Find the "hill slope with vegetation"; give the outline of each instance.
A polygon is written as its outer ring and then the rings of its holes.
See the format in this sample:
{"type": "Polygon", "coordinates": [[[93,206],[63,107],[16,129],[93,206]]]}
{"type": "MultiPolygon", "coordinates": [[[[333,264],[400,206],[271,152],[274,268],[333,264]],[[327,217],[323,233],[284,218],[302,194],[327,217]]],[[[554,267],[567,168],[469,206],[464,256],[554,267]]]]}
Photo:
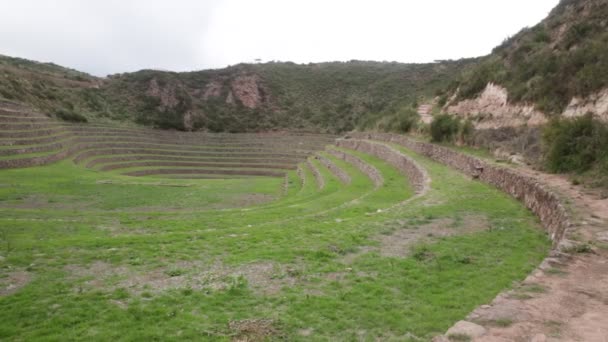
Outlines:
{"type": "Polygon", "coordinates": [[[409,64],[386,62],[351,61],[301,65],[287,62],[273,62],[262,64],[242,64],[222,69],[180,73],[150,70],[112,75],[103,79],[50,64],[40,63],[9,57],[0,57],[1,76],[0,81],[0,96],[5,99],[26,103],[48,113],[69,119],[107,119],[130,122],[162,128],[224,132],[262,131],[278,129],[288,129],[338,132],[379,125],[387,129],[398,129],[403,121],[414,121],[417,100],[420,96],[427,97],[448,84],[464,67],[473,63],[474,59],[423,64],[409,64]]]}
{"type": "Polygon", "coordinates": [[[495,48],[491,54],[481,59],[476,65],[465,72],[446,89],[444,100],[450,95],[456,94],[455,101],[473,98],[479,95],[489,83],[499,84],[508,90],[510,102],[533,103],[536,108],[548,114],[560,114],[574,97],[585,98],[607,87],[608,81],[608,2],[604,0],[562,0],[551,12],[548,17],[535,26],[524,29],[495,48]]]}

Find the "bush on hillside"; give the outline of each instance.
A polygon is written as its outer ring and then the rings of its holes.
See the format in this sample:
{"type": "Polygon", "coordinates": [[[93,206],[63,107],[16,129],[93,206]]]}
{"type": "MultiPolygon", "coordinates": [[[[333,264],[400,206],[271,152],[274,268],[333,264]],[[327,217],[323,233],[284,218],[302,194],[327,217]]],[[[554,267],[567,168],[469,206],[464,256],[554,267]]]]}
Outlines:
{"type": "Polygon", "coordinates": [[[56,117],[62,120],[72,122],[76,122],[81,123],[88,122],[88,119],[83,115],[72,110],[62,108],[57,110],[54,113],[56,117]]]}
{"type": "Polygon", "coordinates": [[[454,116],[447,114],[442,114],[434,117],[430,125],[430,129],[431,137],[433,142],[452,142],[459,132],[461,127],[460,119],[454,116]]]}
{"type": "Polygon", "coordinates": [[[471,120],[467,119],[459,125],[458,138],[459,141],[464,144],[471,145],[473,142],[474,135],[475,129],[473,124],[471,120]]]}
{"type": "Polygon", "coordinates": [[[543,135],[544,163],[547,169],[552,172],[584,172],[596,167],[605,168],[608,172],[608,125],[594,118],[589,112],[586,116],[570,119],[554,119],[544,128],[543,135]]]}
{"type": "Polygon", "coordinates": [[[409,132],[416,127],[419,120],[419,116],[416,110],[412,108],[405,107],[398,111],[393,120],[391,124],[390,130],[396,132],[401,133],[405,133],[409,132]]]}

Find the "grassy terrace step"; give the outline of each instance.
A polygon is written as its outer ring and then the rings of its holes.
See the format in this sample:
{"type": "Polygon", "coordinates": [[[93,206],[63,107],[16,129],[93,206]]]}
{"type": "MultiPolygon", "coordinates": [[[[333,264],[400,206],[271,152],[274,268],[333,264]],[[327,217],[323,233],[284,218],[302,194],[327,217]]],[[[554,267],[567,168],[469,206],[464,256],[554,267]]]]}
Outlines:
{"type": "Polygon", "coordinates": [[[301,159],[295,158],[262,158],[232,158],[228,157],[216,158],[189,158],[177,156],[140,155],[125,155],[121,156],[101,157],[95,157],[86,162],[86,167],[90,168],[106,164],[122,162],[143,161],[194,162],[225,163],[241,163],[262,164],[266,163],[271,164],[286,164],[291,166],[296,164],[301,161],[301,159]]]}
{"type": "MultiPolygon", "coordinates": [[[[74,158],[75,162],[79,163],[92,157],[102,156],[130,154],[145,155],[157,155],[172,156],[176,155],[176,151],[166,150],[143,149],[117,148],[112,149],[98,149],[82,151],[74,158]]],[[[219,157],[242,158],[305,158],[306,155],[300,155],[292,153],[216,153],[194,152],[181,152],[180,150],[179,155],[186,157],[219,157]]]]}
{"type": "Polygon", "coordinates": [[[18,131],[8,130],[0,131],[0,139],[15,138],[38,138],[43,136],[47,136],[60,133],[65,131],[64,126],[54,126],[50,127],[36,130],[30,130],[18,131]]]}
{"type": "Polygon", "coordinates": [[[57,151],[67,147],[69,144],[59,141],[61,142],[57,142],[45,144],[23,147],[0,148],[0,156],[16,156],[34,153],[44,152],[57,151]]]}
{"type": "Polygon", "coordinates": [[[66,127],[57,122],[51,121],[45,121],[43,122],[0,122],[0,130],[28,131],[30,130],[45,129],[56,127],[66,127]]]}
{"type": "Polygon", "coordinates": [[[34,145],[45,144],[55,142],[66,139],[72,138],[73,136],[72,134],[66,131],[60,131],[59,133],[42,137],[33,138],[29,137],[23,138],[0,138],[0,146],[4,147],[17,146],[30,146],[34,145]]]}
{"type": "Polygon", "coordinates": [[[51,122],[49,117],[32,117],[10,116],[6,116],[0,115],[0,123],[36,123],[51,122]]]}
{"type": "Polygon", "coordinates": [[[319,166],[313,159],[309,158],[306,160],[308,166],[312,172],[314,178],[317,185],[318,189],[323,189],[325,186],[325,180],[322,174],[319,170],[319,166]]]}
{"type": "Polygon", "coordinates": [[[269,147],[260,148],[238,147],[240,148],[224,147],[220,148],[203,145],[197,146],[165,145],[167,144],[154,144],[136,143],[106,142],[104,143],[77,143],[73,145],[74,148],[78,148],[84,150],[118,148],[144,149],[183,152],[227,153],[225,154],[238,153],[253,153],[264,153],[287,152],[292,153],[295,155],[306,155],[312,150],[306,150],[283,148],[279,146],[273,148],[269,147]]]}
{"type": "Polygon", "coordinates": [[[49,118],[45,115],[40,113],[28,112],[21,111],[17,110],[9,110],[5,108],[1,108],[3,109],[0,109],[0,116],[19,117],[43,118],[49,118]]]}
{"type": "Polygon", "coordinates": [[[276,141],[223,144],[216,143],[212,144],[205,144],[199,141],[192,140],[184,141],[177,141],[157,139],[135,138],[126,138],[120,135],[109,137],[90,135],[83,137],[74,136],[66,132],[52,136],[35,139],[13,139],[4,141],[0,140],[0,149],[23,148],[38,148],[42,145],[53,143],[63,142],[75,144],[80,143],[106,143],[110,141],[114,143],[157,145],[169,148],[176,147],[180,149],[188,148],[197,149],[220,149],[224,150],[233,149],[247,149],[256,148],[285,149],[307,151],[314,151],[326,146],[322,144],[301,144],[297,143],[276,141]]]}
{"type": "Polygon", "coordinates": [[[282,177],[286,173],[278,171],[260,170],[236,169],[203,169],[195,168],[197,169],[179,168],[165,168],[163,169],[149,169],[125,172],[122,175],[135,176],[162,175],[186,175],[193,174],[198,175],[202,174],[207,175],[242,175],[255,176],[278,177],[282,177]]]}
{"type": "Polygon", "coordinates": [[[164,131],[140,128],[123,128],[106,125],[82,124],[75,124],[70,126],[74,132],[87,132],[96,131],[101,133],[136,134],[162,138],[169,138],[173,137],[180,138],[191,138],[191,137],[205,141],[211,140],[220,142],[239,141],[262,140],[291,140],[300,139],[305,141],[313,139],[331,141],[337,137],[325,134],[299,134],[295,133],[285,134],[267,134],[245,133],[233,134],[190,132],[180,132],[164,131]]]}
{"type": "Polygon", "coordinates": [[[138,167],[186,167],[209,168],[232,168],[237,169],[241,168],[262,169],[277,169],[286,170],[295,169],[295,165],[277,164],[264,163],[262,164],[238,163],[214,163],[194,162],[172,161],[142,161],[140,162],[130,162],[106,164],[98,168],[101,171],[106,171],[129,168],[138,167]]]}
{"type": "Polygon", "coordinates": [[[363,173],[367,175],[374,184],[377,187],[381,186],[384,182],[383,176],[379,170],[372,165],[366,162],[357,156],[353,155],[353,151],[348,152],[348,150],[336,148],[337,147],[333,146],[327,149],[327,153],[335,157],[345,161],[359,169],[363,173]]]}
{"type": "Polygon", "coordinates": [[[322,164],[331,171],[333,175],[337,177],[342,182],[348,185],[351,181],[350,177],[347,172],[343,170],[329,157],[325,153],[319,152],[315,154],[314,158],[318,160],[322,164]]]}
{"type": "Polygon", "coordinates": [[[317,149],[325,145],[321,143],[312,143],[302,144],[289,141],[273,141],[275,140],[263,141],[225,142],[226,143],[208,142],[204,142],[193,139],[174,140],[168,139],[157,139],[145,137],[127,137],[120,135],[108,137],[104,136],[87,135],[75,138],[75,141],[82,143],[105,142],[110,139],[114,142],[125,142],[143,143],[169,145],[188,146],[203,146],[207,148],[240,148],[244,147],[249,148],[254,148],[278,146],[282,148],[297,148],[304,150],[317,149]]]}
{"type": "Polygon", "coordinates": [[[287,143],[293,145],[297,145],[301,144],[308,145],[325,145],[331,143],[335,140],[334,137],[297,139],[286,137],[279,137],[275,138],[269,137],[234,138],[228,139],[213,137],[206,135],[200,135],[196,133],[176,133],[158,136],[157,134],[151,134],[147,132],[140,132],[138,131],[132,132],[109,130],[101,128],[91,128],[85,129],[71,126],[70,130],[74,135],[86,137],[95,136],[100,138],[118,136],[125,138],[141,138],[159,141],[167,141],[180,143],[213,144],[227,145],[234,144],[259,143],[287,143]]]}
{"type": "Polygon", "coordinates": [[[22,155],[5,156],[0,157],[0,169],[24,168],[44,165],[60,161],[67,158],[70,154],[70,150],[61,150],[57,151],[34,153],[22,155]]]}

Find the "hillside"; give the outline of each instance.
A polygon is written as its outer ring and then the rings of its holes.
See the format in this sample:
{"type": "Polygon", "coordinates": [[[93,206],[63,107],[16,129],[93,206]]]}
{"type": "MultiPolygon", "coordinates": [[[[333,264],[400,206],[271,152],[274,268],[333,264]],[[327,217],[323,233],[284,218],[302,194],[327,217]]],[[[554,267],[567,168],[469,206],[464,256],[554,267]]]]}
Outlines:
{"type": "Polygon", "coordinates": [[[352,61],[301,65],[290,63],[241,64],[223,69],[180,73],[150,70],[112,75],[103,79],[58,66],[1,56],[3,76],[0,80],[0,94],[3,98],[28,104],[53,115],[77,121],[107,119],[141,124],[161,128],[223,132],[263,131],[278,129],[288,129],[339,132],[364,127],[374,127],[382,121],[382,128],[398,128],[400,116],[411,115],[419,97],[428,97],[449,83],[464,67],[473,63],[475,59],[424,64],[352,61]]]}
{"type": "Polygon", "coordinates": [[[230,131],[247,131],[281,129],[325,130],[334,132],[347,131],[362,125],[372,125],[382,116],[395,114],[403,107],[411,108],[418,96],[429,96],[471,60],[431,64],[413,64],[366,62],[358,61],[300,65],[292,63],[243,64],[223,69],[181,73],[162,72],[147,70],[134,73],[111,76],[104,86],[104,92],[117,103],[118,108],[127,108],[137,122],[162,127],[191,130],[230,131]]]}
{"type": "MultiPolygon", "coordinates": [[[[548,117],[558,115],[564,112],[568,115],[579,115],[586,110],[608,117],[607,108],[599,108],[593,105],[601,98],[607,98],[606,89],[608,85],[608,8],[608,2],[604,0],[562,0],[543,21],[532,27],[524,29],[495,48],[491,54],[481,59],[479,63],[462,74],[457,81],[452,83],[443,94],[443,104],[451,97],[449,104],[454,105],[464,100],[473,99],[483,94],[489,83],[505,88],[508,96],[508,104],[532,105],[533,109],[548,117]]],[[[453,108],[452,111],[460,114],[472,108],[453,108]]],[[[523,108],[518,112],[526,112],[523,108]]]]}

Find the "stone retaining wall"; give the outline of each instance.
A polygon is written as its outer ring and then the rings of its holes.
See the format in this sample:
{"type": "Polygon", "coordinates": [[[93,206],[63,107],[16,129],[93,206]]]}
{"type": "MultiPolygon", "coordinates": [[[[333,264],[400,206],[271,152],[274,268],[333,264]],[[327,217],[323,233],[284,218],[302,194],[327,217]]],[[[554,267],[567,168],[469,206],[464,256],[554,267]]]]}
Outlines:
{"type": "MultiPolygon", "coordinates": [[[[250,154],[232,153],[228,154],[224,153],[187,152],[179,152],[165,150],[143,149],[133,149],[126,148],[122,149],[96,149],[84,151],[77,155],[74,160],[77,164],[88,158],[98,156],[121,155],[133,154],[146,155],[157,155],[174,156],[178,154],[185,157],[220,157],[243,158],[284,158],[288,159],[300,156],[286,153],[268,153],[250,154]]],[[[302,160],[305,156],[301,156],[302,160]]]]}
{"type": "Polygon", "coordinates": [[[10,159],[0,160],[0,169],[22,168],[46,165],[47,164],[57,162],[66,158],[71,154],[71,150],[64,150],[52,154],[41,156],[20,158],[14,159],[10,159]]]}
{"type": "Polygon", "coordinates": [[[318,189],[323,189],[325,185],[325,183],[324,179],[322,175],[316,166],[312,163],[310,159],[307,159],[306,162],[309,168],[310,168],[317,183],[318,189]]]}
{"type": "Polygon", "coordinates": [[[0,146],[9,146],[30,145],[43,144],[55,142],[73,137],[66,131],[61,134],[47,136],[35,138],[15,139],[14,137],[13,140],[5,139],[0,140],[0,146]]]}
{"type": "Polygon", "coordinates": [[[350,184],[351,182],[351,178],[348,174],[348,173],[343,170],[339,167],[333,162],[329,159],[319,154],[316,154],[315,157],[318,161],[331,171],[333,175],[335,175],[342,183],[346,184],[350,184]]]}
{"type": "Polygon", "coordinates": [[[62,132],[65,132],[65,129],[61,126],[56,126],[56,127],[37,130],[23,131],[0,131],[0,138],[6,139],[21,138],[37,138],[43,136],[51,135],[62,132]]]}
{"type": "Polygon", "coordinates": [[[417,153],[454,168],[464,173],[494,186],[519,200],[537,216],[553,242],[553,247],[556,248],[570,225],[569,214],[560,201],[557,195],[533,178],[520,173],[515,170],[495,165],[472,156],[467,155],[439,145],[416,141],[401,135],[381,133],[356,133],[350,135],[357,138],[376,140],[395,143],[403,146],[417,153]]]}
{"type": "Polygon", "coordinates": [[[285,175],[284,172],[261,170],[215,170],[211,169],[207,170],[199,169],[150,169],[148,170],[141,170],[124,173],[124,175],[135,176],[157,175],[168,174],[175,174],[188,175],[186,174],[201,175],[205,174],[210,175],[237,175],[258,176],[281,177],[285,175]]]}
{"type": "Polygon", "coordinates": [[[232,168],[237,169],[241,168],[260,169],[273,169],[288,170],[296,168],[292,165],[276,164],[261,164],[229,163],[217,163],[195,162],[165,161],[141,161],[139,162],[128,162],[105,165],[98,170],[102,171],[106,171],[138,167],[183,167],[206,168],[232,168]]]}
{"type": "Polygon", "coordinates": [[[380,171],[373,166],[369,164],[357,157],[351,154],[345,153],[341,151],[335,149],[331,149],[327,149],[327,152],[332,155],[347,162],[356,167],[363,173],[367,175],[371,180],[376,188],[380,186],[385,182],[380,171]]]}
{"type": "Polygon", "coordinates": [[[295,169],[298,162],[302,161],[302,159],[283,159],[261,158],[191,158],[176,156],[135,155],[131,155],[129,156],[102,157],[93,159],[87,162],[86,167],[91,168],[101,164],[119,163],[141,161],[160,161],[193,162],[222,163],[251,164],[279,164],[287,166],[290,169],[295,169]]]}
{"type": "Polygon", "coordinates": [[[0,156],[14,156],[22,154],[35,153],[45,152],[58,151],[68,146],[61,142],[56,142],[54,143],[46,144],[42,145],[18,148],[0,149],[0,156]]]}
{"type": "Polygon", "coordinates": [[[369,154],[373,155],[389,163],[405,174],[412,185],[416,193],[421,193],[426,187],[429,179],[426,171],[413,160],[396,150],[386,145],[363,140],[353,140],[351,139],[345,140],[340,139],[335,142],[337,146],[363,152],[369,154]]]}
{"type": "Polygon", "coordinates": [[[305,184],[305,179],[304,172],[301,165],[298,165],[297,168],[296,172],[298,177],[300,179],[300,183],[302,189],[303,188],[305,184]]]}

